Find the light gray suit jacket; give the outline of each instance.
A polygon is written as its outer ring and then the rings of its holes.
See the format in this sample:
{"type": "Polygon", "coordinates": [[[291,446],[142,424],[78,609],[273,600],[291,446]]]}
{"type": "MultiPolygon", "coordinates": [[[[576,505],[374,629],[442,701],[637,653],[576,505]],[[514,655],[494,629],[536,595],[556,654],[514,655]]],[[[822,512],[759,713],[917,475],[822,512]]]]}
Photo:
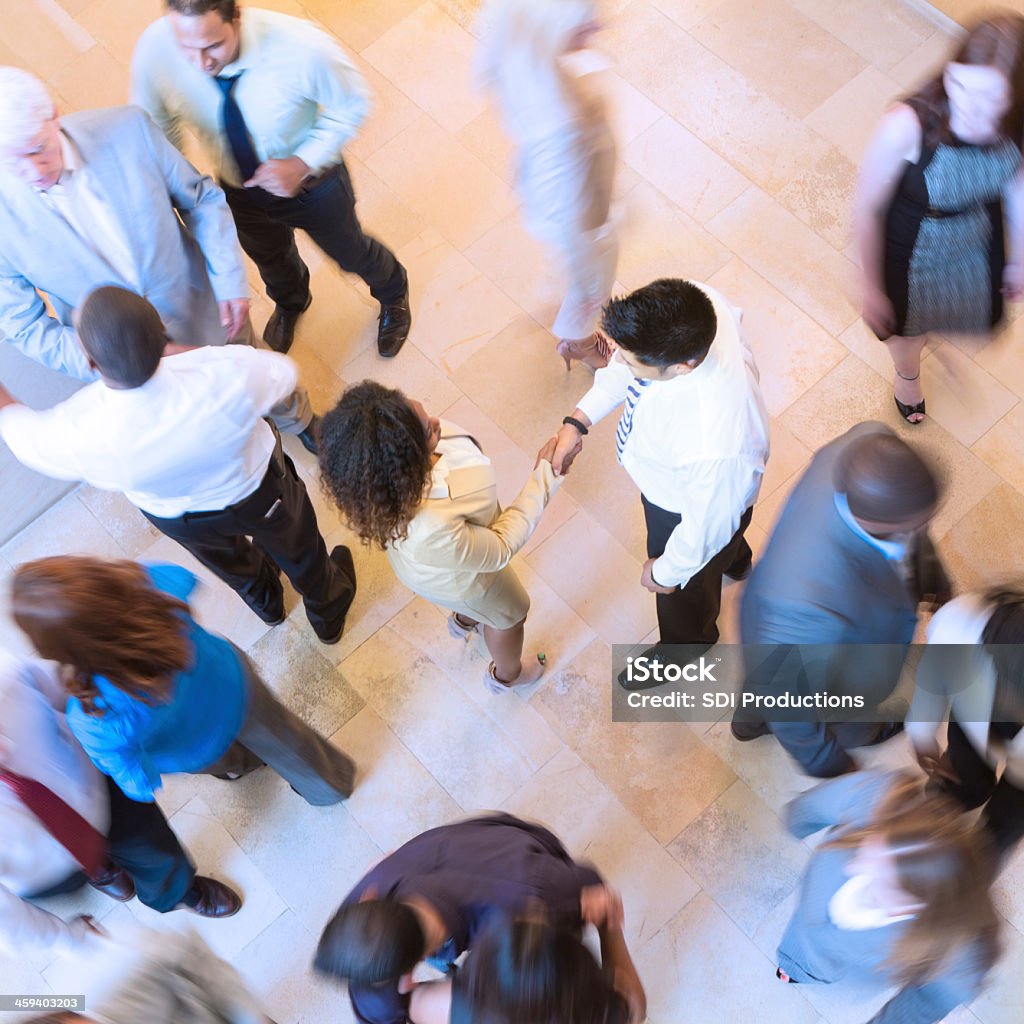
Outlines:
{"type": "MultiPolygon", "coordinates": [[[[173,341],[185,344],[223,344],[225,340],[216,301],[249,296],[249,287],[233,221],[221,189],[207,176],[200,174],[166,139],[143,111],[132,106],[73,113],[62,118],[62,127],[90,169],[134,255],[141,292],[157,308],[173,341]]],[[[32,186],[7,173],[0,174],[0,333],[30,358],[81,379],[95,379],[70,327],[72,311],[93,288],[110,283],[136,290],[59,215],[32,186]],[[57,318],[50,317],[36,289],[47,294],[57,318]]]]}

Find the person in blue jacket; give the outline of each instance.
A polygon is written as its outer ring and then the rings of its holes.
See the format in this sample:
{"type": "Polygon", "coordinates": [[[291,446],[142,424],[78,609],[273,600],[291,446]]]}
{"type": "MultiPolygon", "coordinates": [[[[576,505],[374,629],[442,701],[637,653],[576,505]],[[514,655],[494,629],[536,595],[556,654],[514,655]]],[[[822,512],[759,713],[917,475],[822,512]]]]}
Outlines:
{"type": "Polygon", "coordinates": [[[43,657],[60,663],[67,695],[67,723],[95,765],[112,778],[130,799],[151,802],[165,772],[202,773],[233,780],[267,763],[312,805],[331,805],[351,795],[355,766],[349,758],[276,700],[243,653],[228,641],[201,628],[190,615],[187,600],[198,582],[190,572],[174,564],[143,566],[131,561],[107,561],[90,557],[57,556],[26,563],[15,571],[12,587],[12,616],[43,657]]]}

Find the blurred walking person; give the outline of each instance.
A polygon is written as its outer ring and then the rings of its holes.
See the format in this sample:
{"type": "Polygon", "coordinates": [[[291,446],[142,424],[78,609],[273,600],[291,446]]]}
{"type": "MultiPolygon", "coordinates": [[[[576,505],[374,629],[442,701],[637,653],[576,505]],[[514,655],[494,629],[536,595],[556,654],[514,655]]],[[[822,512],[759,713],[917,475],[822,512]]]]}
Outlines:
{"type": "Polygon", "coordinates": [[[888,347],[895,369],[895,403],[901,416],[911,424],[920,422],[927,411],[920,379],[922,351],[929,332],[988,334],[1002,319],[1004,297],[1016,302],[1024,295],[1024,174],[1021,151],[1024,140],[1024,16],[1006,11],[976,24],[938,74],[912,95],[895,104],[884,116],[862,162],[855,209],[854,229],[860,253],[863,281],[863,315],[867,324],[888,347]]]}
{"type": "Polygon", "coordinates": [[[594,85],[594,73],[577,73],[565,59],[583,50],[600,27],[595,0],[488,0],[481,15],[480,77],[493,89],[505,126],[517,150],[516,184],[524,209],[528,230],[559,254],[570,285],[551,330],[559,340],[556,348],[568,367],[576,359],[595,369],[607,364],[611,348],[598,329],[602,304],[611,296],[618,256],[618,238],[611,211],[616,162],[616,149],[603,97],[594,85]]]}
{"type": "Polygon", "coordinates": [[[13,618],[41,655],[62,665],[69,727],[95,764],[134,801],[152,802],[165,773],[211,774],[231,781],[268,763],[308,804],[329,805],[347,798],[352,792],[355,766],[350,759],[279,702],[241,651],[228,641],[202,629],[191,616],[187,601],[198,581],[189,571],[174,565],[143,566],[129,561],[105,561],[89,557],[57,556],[23,564],[14,572],[11,600],[13,618]]]}
{"type": "Polygon", "coordinates": [[[832,983],[853,975],[879,977],[901,988],[866,1024],[933,1024],[976,997],[998,954],[999,919],[991,900],[992,862],[984,833],[964,823],[960,808],[946,798],[926,795],[921,782],[905,775],[864,772],[823,783],[786,807],[786,827],[800,839],[829,827],[829,833],[810,859],[801,886],[798,904],[778,948],[778,979],[799,984],[832,983]]]}

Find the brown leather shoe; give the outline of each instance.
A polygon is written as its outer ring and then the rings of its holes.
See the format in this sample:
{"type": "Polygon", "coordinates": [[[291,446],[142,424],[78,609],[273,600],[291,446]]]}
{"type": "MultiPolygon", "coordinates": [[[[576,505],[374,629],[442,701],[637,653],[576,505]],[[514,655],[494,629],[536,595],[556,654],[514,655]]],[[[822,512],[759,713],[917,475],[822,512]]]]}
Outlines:
{"type": "Polygon", "coordinates": [[[130,901],[136,894],[136,887],[134,881],[127,872],[111,863],[107,865],[107,870],[100,876],[94,879],[89,879],[89,883],[92,887],[114,899],[120,902],[130,901]]]}
{"type": "Polygon", "coordinates": [[[398,300],[386,305],[382,304],[379,319],[377,342],[378,352],[382,357],[391,358],[397,354],[407,339],[411,326],[411,313],[408,292],[398,300]]]}
{"type": "Polygon", "coordinates": [[[298,321],[302,314],[308,308],[312,301],[310,296],[307,300],[306,305],[300,310],[294,310],[286,309],[278,305],[269,319],[264,329],[263,340],[274,350],[281,353],[287,353],[293,344],[295,331],[298,321]]]}
{"type": "Polygon", "coordinates": [[[241,909],[242,900],[238,893],[223,883],[211,878],[197,875],[184,900],[175,907],[175,909],[186,909],[200,916],[210,918],[224,918],[232,916],[241,909]]]}

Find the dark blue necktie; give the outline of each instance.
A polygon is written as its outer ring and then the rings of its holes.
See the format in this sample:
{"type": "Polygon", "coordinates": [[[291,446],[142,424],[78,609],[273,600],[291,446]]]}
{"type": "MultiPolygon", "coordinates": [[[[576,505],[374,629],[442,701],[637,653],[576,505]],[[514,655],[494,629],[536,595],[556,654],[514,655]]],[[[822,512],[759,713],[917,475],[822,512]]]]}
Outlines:
{"type": "Polygon", "coordinates": [[[230,77],[215,77],[214,79],[223,94],[222,119],[225,133],[235,162],[239,170],[242,183],[250,179],[261,162],[251,140],[241,111],[233,95],[234,89],[241,75],[230,77]]]}

